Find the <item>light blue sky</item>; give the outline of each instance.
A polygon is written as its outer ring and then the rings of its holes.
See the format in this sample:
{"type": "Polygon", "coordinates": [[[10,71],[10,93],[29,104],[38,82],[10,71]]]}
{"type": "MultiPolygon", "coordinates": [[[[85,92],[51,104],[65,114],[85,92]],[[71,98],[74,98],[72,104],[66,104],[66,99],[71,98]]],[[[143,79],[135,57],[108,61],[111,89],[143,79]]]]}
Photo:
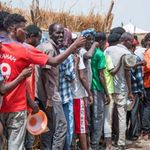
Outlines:
{"type": "MultiPolygon", "coordinates": [[[[115,0],[115,5],[113,10],[114,18],[113,22],[113,26],[120,26],[122,21],[125,25],[126,24],[129,22],[133,23],[133,24],[142,29],[150,31],[150,18],[148,13],[149,13],[150,0],[115,0]]],[[[47,7],[47,9],[50,9],[51,8],[58,11],[63,9],[67,11],[69,11],[71,8],[71,12],[75,14],[87,14],[88,12],[91,8],[95,8],[95,13],[99,13],[98,12],[102,13],[106,13],[109,7],[111,0],[40,0],[40,6],[43,7],[47,7]]],[[[0,1],[4,2],[8,2],[11,1],[11,5],[16,7],[25,8],[23,9],[28,8],[32,1],[33,0],[0,0],[0,1]]]]}

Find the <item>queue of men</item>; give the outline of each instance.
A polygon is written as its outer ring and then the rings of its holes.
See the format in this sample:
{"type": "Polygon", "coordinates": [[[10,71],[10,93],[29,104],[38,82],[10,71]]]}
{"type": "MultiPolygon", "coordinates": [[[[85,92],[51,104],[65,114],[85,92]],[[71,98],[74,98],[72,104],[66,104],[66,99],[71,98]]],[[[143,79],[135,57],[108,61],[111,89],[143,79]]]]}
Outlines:
{"type": "Polygon", "coordinates": [[[135,141],[141,138],[148,139],[150,128],[150,119],[149,115],[150,107],[149,97],[150,89],[150,66],[149,62],[150,56],[150,33],[148,33],[142,41],[141,47],[136,36],[126,32],[123,28],[117,27],[111,30],[108,36],[103,32],[98,32],[93,29],[87,29],[78,34],[72,33],[69,29],[65,28],[59,23],[54,23],[49,26],[48,33],[49,37],[41,41],[42,36],[42,32],[39,27],[32,25],[26,26],[27,21],[21,14],[9,14],[8,12],[0,11],[0,64],[1,68],[0,81],[0,150],[3,150],[5,143],[8,150],[32,150],[36,138],[26,130],[27,115],[30,113],[35,114],[41,109],[46,113],[48,120],[47,130],[40,135],[40,150],[70,150],[76,148],[77,139],[80,141],[77,145],[81,150],[99,150],[102,146],[108,150],[112,150],[114,145],[118,150],[123,150],[127,148],[130,141],[135,141]],[[136,62],[134,66],[130,67],[125,64],[125,55],[135,56],[136,62]],[[127,108],[130,102],[131,109],[127,108]]]}

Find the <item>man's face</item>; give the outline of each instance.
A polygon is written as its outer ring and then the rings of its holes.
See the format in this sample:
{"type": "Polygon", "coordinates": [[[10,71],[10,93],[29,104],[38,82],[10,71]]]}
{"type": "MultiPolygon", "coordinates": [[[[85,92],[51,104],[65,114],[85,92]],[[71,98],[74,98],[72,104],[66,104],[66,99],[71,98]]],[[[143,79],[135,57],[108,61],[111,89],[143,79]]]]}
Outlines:
{"type": "Polygon", "coordinates": [[[94,36],[92,36],[91,34],[87,37],[86,38],[85,49],[88,50],[90,49],[94,41],[94,36]]]}
{"type": "Polygon", "coordinates": [[[124,44],[127,48],[131,50],[133,45],[134,38],[131,36],[131,38],[125,41],[124,44]]]}
{"type": "Polygon", "coordinates": [[[103,41],[99,41],[99,45],[102,50],[105,50],[106,44],[107,41],[105,40],[103,41]]]}
{"type": "Polygon", "coordinates": [[[40,32],[39,31],[39,36],[35,37],[35,41],[34,46],[35,46],[39,45],[42,37],[42,33],[40,32]]]}
{"type": "Polygon", "coordinates": [[[59,46],[61,46],[63,44],[64,34],[64,28],[60,25],[55,25],[54,30],[52,34],[51,36],[50,34],[50,38],[52,38],[55,43],[59,46]]]}
{"type": "Polygon", "coordinates": [[[38,45],[39,45],[42,35],[42,33],[40,31],[38,36],[32,36],[28,38],[27,39],[27,43],[30,44],[35,47],[38,45]]]}
{"type": "Polygon", "coordinates": [[[11,32],[18,42],[24,43],[23,42],[25,41],[26,37],[25,23],[24,22],[20,22],[22,23],[19,23],[13,26],[12,28],[12,32],[11,32]]]}

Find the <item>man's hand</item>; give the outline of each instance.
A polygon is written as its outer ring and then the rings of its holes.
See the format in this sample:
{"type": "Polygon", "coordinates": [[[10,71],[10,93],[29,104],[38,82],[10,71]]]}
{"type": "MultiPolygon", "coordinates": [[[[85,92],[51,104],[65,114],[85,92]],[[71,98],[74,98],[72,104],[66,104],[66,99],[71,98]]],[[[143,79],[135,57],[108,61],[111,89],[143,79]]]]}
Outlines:
{"type": "Polygon", "coordinates": [[[99,47],[99,43],[95,41],[92,45],[93,46],[96,48],[97,47],[99,47]]]}
{"type": "Polygon", "coordinates": [[[110,103],[111,99],[110,95],[105,95],[105,105],[108,105],[110,103]]]}
{"type": "Polygon", "coordinates": [[[33,69],[30,65],[30,67],[25,68],[20,74],[19,76],[23,78],[27,78],[28,77],[32,74],[33,69]]]}
{"type": "Polygon", "coordinates": [[[135,98],[132,93],[128,93],[128,96],[131,101],[133,101],[135,98]]]}
{"type": "Polygon", "coordinates": [[[85,44],[86,40],[86,38],[81,36],[79,37],[75,40],[73,44],[74,44],[74,45],[77,49],[81,47],[85,44]]]}
{"type": "Polygon", "coordinates": [[[147,64],[147,63],[144,59],[142,62],[141,60],[141,65],[144,66],[148,65],[147,64]]]}
{"type": "Polygon", "coordinates": [[[93,96],[91,94],[88,98],[88,101],[91,106],[93,103],[93,96]]]}
{"type": "Polygon", "coordinates": [[[32,108],[32,114],[34,114],[38,113],[40,109],[39,108],[37,104],[37,103],[34,102],[32,108]]]}
{"type": "Polygon", "coordinates": [[[138,93],[139,99],[143,99],[144,98],[144,94],[140,92],[138,93]]]}
{"type": "Polygon", "coordinates": [[[46,103],[46,111],[51,111],[52,109],[52,103],[51,105],[50,100],[47,100],[46,103]]]}

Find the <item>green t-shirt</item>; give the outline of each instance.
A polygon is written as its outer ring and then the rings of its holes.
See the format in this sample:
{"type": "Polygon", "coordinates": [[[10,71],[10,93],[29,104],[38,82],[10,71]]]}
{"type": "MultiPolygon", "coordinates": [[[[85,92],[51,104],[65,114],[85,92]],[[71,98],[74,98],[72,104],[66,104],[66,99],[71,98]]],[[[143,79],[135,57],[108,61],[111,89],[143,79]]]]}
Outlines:
{"type": "Polygon", "coordinates": [[[99,76],[99,70],[104,69],[105,69],[106,65],[105,57],[103,51],[98,48],[96,48],[94,53],[91,59],[92,75],[92,81],[91,90],[102,91],[104,91],[103,85],[101,83],[99,76]]]}
{"type": "Polygon", "coordinates": [[[107,90],[108,88],[108,93],[110,94],[114,93],[114,86],[113,77],[110,73],[109,71],[113,69],[114,67],[113,62],[112,64],[112,60],[110,56],[111,55],[105,55],[106,63],[106,67],[104,71],[104,75],[106,80],[107,90]]]}

